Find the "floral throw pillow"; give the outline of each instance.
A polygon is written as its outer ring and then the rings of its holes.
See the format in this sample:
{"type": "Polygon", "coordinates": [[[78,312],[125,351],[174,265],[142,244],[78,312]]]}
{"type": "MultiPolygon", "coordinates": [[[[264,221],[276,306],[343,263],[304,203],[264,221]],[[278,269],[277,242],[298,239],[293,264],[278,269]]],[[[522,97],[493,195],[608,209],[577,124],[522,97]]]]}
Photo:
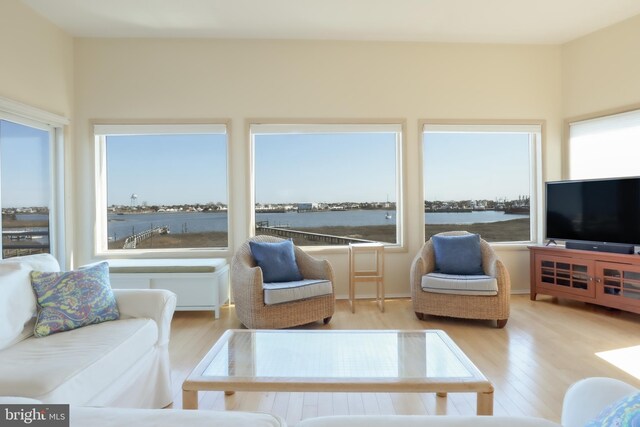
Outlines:
{"type": "Polygon", "coordinates": [[[587,423],[585,427],[640,427],[640,392],[636,392],[623,398],[604,409],[597,418],[587,423]]]}
{"type": "Polygon", "coordinates": [[[32,286],[36,294],[38,311],[34,333],[35,337],[42,337],[52,334],[106,321],[119,319],[119,313],[117,304],[110,285],[108,263],[103,262],[91,266],[68,272],[31,272],[31,278],[32,286]]]}

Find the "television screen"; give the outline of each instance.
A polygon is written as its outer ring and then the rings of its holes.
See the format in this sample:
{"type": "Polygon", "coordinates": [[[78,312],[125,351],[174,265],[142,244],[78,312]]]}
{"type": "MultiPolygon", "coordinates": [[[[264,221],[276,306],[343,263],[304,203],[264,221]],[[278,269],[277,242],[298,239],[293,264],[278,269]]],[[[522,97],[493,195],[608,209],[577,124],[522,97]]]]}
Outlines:
{"type": "Polygon", "coordinates": [[[546,182],[546,235],[548,239],[586,241],[631,244],[640,245],[640,177],[594,180],[546,182]]]}

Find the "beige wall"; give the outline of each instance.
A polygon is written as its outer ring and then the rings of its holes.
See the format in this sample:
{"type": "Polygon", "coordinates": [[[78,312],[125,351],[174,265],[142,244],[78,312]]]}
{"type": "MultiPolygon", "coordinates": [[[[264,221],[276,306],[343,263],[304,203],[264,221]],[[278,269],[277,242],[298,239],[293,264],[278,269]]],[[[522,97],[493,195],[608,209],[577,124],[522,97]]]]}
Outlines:
{"type": "MultiPolygon", "coordinates": [[[[73,41],[71,37],[48,21],[38,15],[18,0],[1,0],[0,8],[0,96],[72,119],[74,99],[73,91],[74,85],[73,41]]],[[[65,161],[67,167],[65,171],[65,205],[71,208],[75,202],[73,181],[74,174],[72,169],[74,165],[72,127],[68,126],[64,131],[66,140],[65,161]]],[[[67,249],[66,260],[71,263],[74,245],[73,208],[65,216],[67,249]]]]}
{"type": "Polygon", "coordinates": [[[615,25],[604,29],[568,43],[562,47],[562,64],[563,116],[567,118],[622,108],[626,106],[640,103],[640,15],[615,25]]]}
{"type": "MultiPolygon", "coordinates": [[[[389,253],[387,257],[387,294],[408,295],[408,267],[422,243],[418,120],[427,118],[448,119],[523,119],[546,120],[545,176],[558,177],[559,171],[561,97],[560,46],[511,46],[362,42],[258,41],[77,39],[75,44],[77,113],[75,117],[77,141],[78,200],[87,201],[77,205],[78,230],[76,244],[80,264],[90,261],[93,253],[93,146],[89,124],[91,119],[161,119],[230,118],[232,122],[231,143],[231,196],[233,248],[249,236],[247,179],[249,175],[246,124],[248,118],[374,119],[395,118],[406,120],[406,197],[408,240],[404,251],[389,253]]],[[[511,269],[515,290],[528,290],[528,252],[521,248],[501,249],[501,254],[511,269]]],[[[337,293],[345,296],[347,289],[347,257],[345,249],[331,249],[316,254],[331,260],[337,274],[337,293]]]]}
{"type": "Polygon", "coordinates": [[[29,8],[17,0],[1,0],[0,8],[0,96],[67,117],[71,116],[73,109],[73,43],[71,37],[45,19],[36,14],[29,8]]]}

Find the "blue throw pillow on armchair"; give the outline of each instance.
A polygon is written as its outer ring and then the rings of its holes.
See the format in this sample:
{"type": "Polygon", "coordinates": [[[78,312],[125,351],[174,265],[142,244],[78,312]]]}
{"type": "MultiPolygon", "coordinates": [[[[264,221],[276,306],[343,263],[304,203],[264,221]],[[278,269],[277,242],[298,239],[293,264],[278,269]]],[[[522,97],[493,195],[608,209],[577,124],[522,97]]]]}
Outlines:
{"type": "Polygon", "coordinates": [[[480,246],[480,236],[476,234],[466,234],[462,235],[435,235],[431,237],[434,250],[436,271],[446,274],[469,275],[480,275],[484,274],[482,266],[482,258],[480,246]]]}
{"type": "Polygon", "coordinates": [[[263,280],[265,283],[299,281],[303,279],[296,262],[293,243],[289,240],[273,243],[267,242],[257,242],[251,241],[249,242],[252,254],[257,264],[261,268],[263,275],[263,280]]]}

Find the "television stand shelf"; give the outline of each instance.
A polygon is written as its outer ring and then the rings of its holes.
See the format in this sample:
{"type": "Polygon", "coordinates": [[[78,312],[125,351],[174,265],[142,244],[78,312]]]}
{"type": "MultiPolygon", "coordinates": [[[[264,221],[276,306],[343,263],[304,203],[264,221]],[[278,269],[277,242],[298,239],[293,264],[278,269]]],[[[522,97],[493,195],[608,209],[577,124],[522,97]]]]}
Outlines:
{"type": "Polygon", "coordinates": [[[529,246],[530,254],[530,298],[535,301],[537,294],[542,294],[571,299],[628,311],[640,314],[640,256],[632,254],[619,254],[570,249],[558,247],[529,246]]]}

